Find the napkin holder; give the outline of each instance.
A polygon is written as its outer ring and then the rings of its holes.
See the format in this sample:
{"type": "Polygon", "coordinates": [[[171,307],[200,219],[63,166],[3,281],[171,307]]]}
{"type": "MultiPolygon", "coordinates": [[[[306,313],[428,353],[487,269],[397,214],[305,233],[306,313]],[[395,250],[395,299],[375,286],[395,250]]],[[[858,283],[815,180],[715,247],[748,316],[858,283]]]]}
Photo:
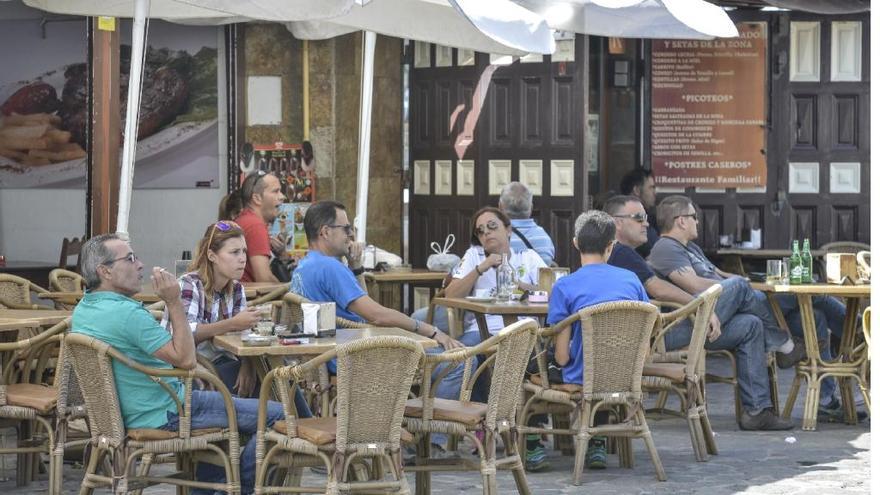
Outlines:
{"type": "Polygon", "coordinates": [[[336,325],[336,312],[335,303],[331,302],[324,303],[302,303],[303,319],[303,333],[317,336],[320,331],[335,329],[336,325]]]}
{"type": "Polygon", "coordinates": [[[829,253],[825,255],[826,263],[826,279],[828,283],[840,284],[845,282],[848,278],[851,281],[859,280],[859,276],[857,266],[856,255],[849,253],[829,253]]]}

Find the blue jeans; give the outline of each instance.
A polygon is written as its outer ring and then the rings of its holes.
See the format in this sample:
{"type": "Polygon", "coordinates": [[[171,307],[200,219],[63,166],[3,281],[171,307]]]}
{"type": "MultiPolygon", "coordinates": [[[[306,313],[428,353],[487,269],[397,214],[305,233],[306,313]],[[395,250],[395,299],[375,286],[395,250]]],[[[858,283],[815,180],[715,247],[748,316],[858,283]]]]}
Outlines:
{"type": "MultiPolygon", "coordinates": [[[[255,478],[255,455],[258,412],[259,399],[246,399],[234,397],[233,400],[239,433],[250,437],[244,446],[240,458],[240,470],[242,494],[253,493],[255,478]]],[[[193,429],[220,427],[228,427],[228,420],[222,396],[219,392],[194,390],[192,398],[192,420],[191,425],[193,429]]],[[[222,467],[200,462],[196,471],[196,480],[222,483],[225,479],[225,471],[222,467]]],[[[267,427],[284,418],[283,405],[277,402],[269,401],[267,411],[267,427]]],[[[168,412],[168,423],[162,429],[176,431],[179,427],[179,417],[177,413],[168,412]]],[[[312,417],[309,409],[301,410],[296,411],[300,417],[312,417]]],[[[211,493],[211,490],[192,490],[194,494],[211,493]]]]}
{"type": "MultiPolygon", "coordinates": [[[[721,336],[713,342],[707,341],[705,347],[710,350],[732,350],[735,356],[740,398],[743,408],[748,412],[753,414],[772,406],[766,362],[767,336],[761,319],[757,316],[744,311],[749,305],[754,304],[754,294],[747,282],[743,279],[736,277],[719,281],[723,288],[715,308],[715,313],[722,326],[721,336]]],[[[690,320],[685,320],[666,334],[665,343],[667,349],[679,349],[689,345],[693,325],[690,320]]]]}
{"type": "MultiPolygon", "coordinates": [[[[232,359],[225,355],[222,355],[212,362],[218,375],[228,390],[232,393],[241,367],[241,361],[232,359]]],[[[307,415],[299,413],[300,417],[311,417],[310,408],[300,388],[297,386],[295,390],[294,400],[295,406],[298,411],[308,411],[307,415]]],[[[260,386],[259,380],[255,386],[254,395],[258,395],[260,386]]]]}

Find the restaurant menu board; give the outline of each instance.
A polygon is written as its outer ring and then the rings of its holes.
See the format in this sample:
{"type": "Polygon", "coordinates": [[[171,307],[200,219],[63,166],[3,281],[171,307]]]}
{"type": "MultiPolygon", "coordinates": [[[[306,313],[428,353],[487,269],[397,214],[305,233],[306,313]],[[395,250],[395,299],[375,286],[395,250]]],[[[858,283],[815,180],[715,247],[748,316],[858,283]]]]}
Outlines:
{"type": "MultiPolygon", "coordinates": [[[[303,146],[295,144],[278,143],[266,145],[260,144],[254,144],[251,162],[256,169],[271,172],[279,178],[282,188],[282,192],[289,202],[315,202],[316,176],[313,163],[308,163],[303,157],[303,146]]],[[[242,181],[246,174],[242,172],[242,181]]]]}
{"type": "Polygon", "coordinates": [[[272,237],[280,233],[284,233],[287,240],[285,251],[294,259],[300,259],[307,253],[308,245],[303,222],[306,211],[312,203],[284,203],[279,206],[279,214],[271,226],[269,232],[272,237]]]}
{"type": "Polygon", "coordinates": [[[651,147],[653,176],[658,187],[744,188],[765,187],[767,174],[765,125],[766,121],[766,23],[739,23],[739,38],[707,40],[653,40],[652,45],[651,80],[652,86],[651,147]]]}

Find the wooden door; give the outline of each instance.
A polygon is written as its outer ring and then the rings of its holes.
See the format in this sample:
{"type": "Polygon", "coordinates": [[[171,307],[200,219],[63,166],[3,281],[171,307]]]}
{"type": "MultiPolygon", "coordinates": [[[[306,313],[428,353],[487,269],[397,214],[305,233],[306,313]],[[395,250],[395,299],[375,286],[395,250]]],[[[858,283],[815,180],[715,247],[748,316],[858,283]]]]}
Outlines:
{"type": "Polygon", "coordinates": [[[461,256],[469,246],[471,214],[484,205],[497,206],[500,188],[509,181],[518,180],[528,185],[535,192],[533,218],[549,232],[557,247],[557,263],[567,267],[576,259],[571,244],[573,220],[585,205],[584,101],[586,38],[579,36],[574,41],[575,61],[553,62],[550,56],[534,57],[507,65],[491,63],[489,54],[476,54],[473,65],[461,65],[470,55],[467,51],[416,44],[414,68],[410,71],[410,165],[413,175],[409,212],[410,224],[410,259],[413,267],[425,266],[431,240],[441,243],[449,232],[456,235],[455,252],[461,256]]]}

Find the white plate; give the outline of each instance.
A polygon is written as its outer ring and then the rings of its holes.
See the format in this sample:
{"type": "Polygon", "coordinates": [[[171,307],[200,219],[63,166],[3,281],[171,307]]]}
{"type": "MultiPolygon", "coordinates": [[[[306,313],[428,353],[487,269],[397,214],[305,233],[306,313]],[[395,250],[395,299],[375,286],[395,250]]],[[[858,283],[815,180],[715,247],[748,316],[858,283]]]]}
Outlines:
{"type": "Polygon", "coordinates": [[[495,297],[486,297],[470,296],[466,296],[465,299],[474,302],[491,302],[495,301],[495,297]]]}

